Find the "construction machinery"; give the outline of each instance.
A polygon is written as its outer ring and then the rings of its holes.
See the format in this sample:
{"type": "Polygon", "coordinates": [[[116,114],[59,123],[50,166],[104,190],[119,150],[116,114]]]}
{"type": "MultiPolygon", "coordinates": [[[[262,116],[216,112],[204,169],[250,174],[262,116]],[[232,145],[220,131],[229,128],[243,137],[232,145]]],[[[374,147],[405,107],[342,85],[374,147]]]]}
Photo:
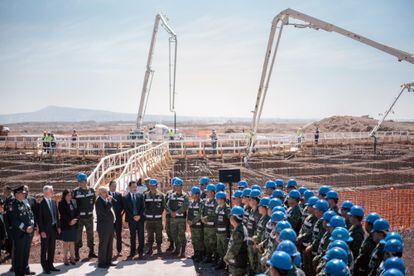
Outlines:
{"type": "Polygon", "coordinates": [[[168,22],[168,18],[159,12],[156,16],[151,39],[146,68],[139,105],[138,115],[137,116],[136,129],[130,133],[131,139],[143,139],[145,135],[143,127],[143,122],[145,114],[154,74],[152,67],[154,52],[159,26],[161,25],[165,31],[169,34],[169,110],[174,113],[174,132],[176,132],[176,117],[175,104],[176,70],[177,48],[177,35],[169,25],[168,22]]]}
{"type": "Polygon", "coordinates": [[[292,9],[286,9],[278,14],[272,21],[271,28],[264,60],[255,107],[253,113],[253,117],[245,162],[247,162],[253,152],[256,139],[257,130],[272,73],[278,48],[280,43],[282,32],[285,26],[293,26],[299,28],[308,28],[316,30],[324,30],[328,32],[334,32],[384,52],[397,58],[398,61],[406,61],[414,64],[414,55],[410,53],[399,50],[377,42],[360,35],[334,25],[297,11],[292,9]],[[303,23],[290,22],[291,19],[300,21],[303,23]]]}

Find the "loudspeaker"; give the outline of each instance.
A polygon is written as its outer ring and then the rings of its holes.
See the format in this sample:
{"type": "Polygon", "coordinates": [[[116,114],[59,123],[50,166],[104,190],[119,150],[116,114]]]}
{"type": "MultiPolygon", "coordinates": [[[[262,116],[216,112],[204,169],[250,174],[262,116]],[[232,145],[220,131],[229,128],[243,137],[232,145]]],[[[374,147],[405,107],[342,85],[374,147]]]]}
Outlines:
{"type": "Polygon", "coordinates": [[[219,181],[225,183],[235,183],[240,181],[241,179],[241,174],[240,169],[219,169],[219,181]]]}

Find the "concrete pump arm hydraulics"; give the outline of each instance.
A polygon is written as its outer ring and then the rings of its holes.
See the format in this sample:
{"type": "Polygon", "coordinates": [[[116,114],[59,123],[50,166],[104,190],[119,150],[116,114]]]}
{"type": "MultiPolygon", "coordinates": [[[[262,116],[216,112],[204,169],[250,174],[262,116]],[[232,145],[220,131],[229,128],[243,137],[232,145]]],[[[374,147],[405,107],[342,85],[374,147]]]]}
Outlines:
{"type": "Polygon", "coordinates": [[[138,113],[136,125],[138,131],[142,131],[143,122],[145,114],[152,82],[154,71],[151,66],[152,64],[154,52],[158,29],[160,25],[166,30],[169,35],[169,107],[170,111],[174,113],[174,132],[176,128],[175,95],[176,71],[177,45],[177,35],[168,24],[168,19],[163,15],[159,13],[156,16],[149,50],[145,74],[143,84],[138,113]]]}
{"type": "Polygon", "coordinates": [[[257,96],[255,107],[253,113],[253,119],[251,129],[251,138],[250,136],[247,152],[246,161],[248,160],[253,151],[255,142],[257,129],[260,119],[273,68],[282,32],[285,26],[293,25],[294,27],[303,28],[309,28],[317,30],[321,29],[330,32],[335,32],[349,38],[384,52],[397,58],[398,61],[406,61],[414,64],[414,55],[385,45],[372,40],[329,23],[315,18],[292,9],[286,9],[280,13],[273,19],[267,47],[257,96]],[[304,23],[292,23],[288,21],[291,19],[301,20],[304,23]],[[277,37],[275,44],[274,42],[275,36],[277,37]]]}

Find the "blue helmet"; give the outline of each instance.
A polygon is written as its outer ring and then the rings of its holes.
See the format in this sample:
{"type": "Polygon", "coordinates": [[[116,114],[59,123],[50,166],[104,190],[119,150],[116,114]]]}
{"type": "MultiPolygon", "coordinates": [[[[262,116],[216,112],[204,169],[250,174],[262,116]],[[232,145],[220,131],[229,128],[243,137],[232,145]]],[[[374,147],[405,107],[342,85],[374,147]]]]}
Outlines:
{"type": "Polygon", "coordinates": [[[173,177],[171,180],[171,183],[169,184],[173,185],[176,180],[180,178],[176,177],[173,177]]]}
{"type": "Polygon", "coordinates": [[[201,194],[201,189],[199,187],[193,186],[190,191],[191,194],[193,195],[197,194],[201,194]]]}
{"type": "Polygon", "coordinates": [[[223,191],[225,191],[226,187],[224,183],[219,182],[219,183],[216,184],[216,192],[223,191]]]}
{"type": "Polygon", "coordinates": [[[322,196],[326,196],[327,193],[331,190],[330,186],[322,185],[324,186],[320,186],[318,193],[318,195],[322,196]]]}
{"type": "Polygon", "coordinates": [[[349,276],[350,274],[349,268],[347,267],[346,263],[341,260],[337,259],[332,259],[326,263],[324,270],[325,270],[325,274],[328,276],[349,276]]]}
{"type": "Polygon", "coordinates": [[[335,200],[339,199],[339,195],[337,191],[333,190],[331,190],[327,192],[326,195],[326,199],[337,199],[335,200]]]}
{"type": "Polygon", "coordinates": [[[260,198],[261,194],[261,191],[259,190],[252,189],[252,191],[250,193],[249,197],[252,198],[260,198]]]}
{"type": "Polygon", "coordinates": [[[345,219],[340,216],[336,215],[335,215],[328,221],[330,222],[326,225],[329,227],[335,228],[338,227],[346,227],[346,224],[345,219]]]}
{"type": "Polygon", "coordinates": [[[280,241],[289,240],[294,243],[296,243],[297,239],[297,236],[295,231],[291,228],[285,228],[279,233],[279,237],[278,237],[280,241]]]}
{"type": "Polygon", "coordinates": [[[299,193],[300,191],[301,196],[303,196],[305,191],[309,190],[304,186],[302,186],[298,188],[299,193]]]}
{"type": "Polygon", "coordinates": [[[267,189],[275,189],[276,187],[276,183],[274,181],[270,180],[268,180],[267,182],[266,180],[265,187],[267,189]]]}
{"type": "Polygon", "coordinates": [[[387,233],[387,234],[384,240],[385,241],[387,241],[392,239],[396,239],[399,240],[402,244],[403,242],[403,240],[401,236],[398,232],[391,232],[387,233]]]}
{"type": "Polygon", "coordinates": [[[216,186],[213,184],[208,184],[206,188],[206,191],[211,191],[216,192],[216,186]]]}
{"type": "Polygon", "coordinates": [[[254,190],[256,190],[261,191],[261,187],[259,185],[255,184],[253,185],[252,185],[251,189],[254,190]]]}
{"type": "Polygon", "coordinates": [[[202,186],[208,185],[210,182],[210,181],[209,177],[203,176],[205,177],[201,177],[199,181],[199,185],[202,186]]]}
{"type": "Polygon", "coordinates": [[[87,175],[84,173],[78,173],[77,177],[77,181],[80,182],[88,181],[87,180],[87,175]]]}
{"type": "Polygon", "coordinates": [[[372,224],[377,220],[380,219],[380,215],[374,212],[373,212],[371,213],[370,213],[366,216],[365,221],[372,224]]]}
{"type": "Polygon", "coordinates": [[[296,247],[294,243],[288,239],[284,239],[286,240],[281,241],[278,245],[276,250],[285,252],[291,256],[294,257],[298,255],[298,252],[296,247]]]}
{"type": "Polygon", "coordinates": [[[350,242],[354,240],[353,239],[350,235],[347,229],[343,227],[337,227],[332,231],[331,236],[329,239],[331,241],[337,240],[341,240],[346,242],[350,242]]]}
{"type": "Polygon", "coordinates": [[[331,210],[327,210],[329,211],[325,211],[322,217],[323,220],[328,222],[330,221],[332,217],[336,215],[336,212],[335,212],[331,210]]]}
{"type": "Polygon", "coordinates": [[[364,211],[362,207],[357,205],[354,205],[350,210],[350,212],[348,212],[348,216],[349,215],[357,217],[363,218],[364,214],[364,211]]]}
{"type": "Polygon", "coordinates": [[[183,180],[180,178],[176,178],[172,185],[175,186],[182,186],[183,184],[183,180]]]}
{"type": "Polygon", "coordinates": [[[287,221],[283,220],[284,221],[280,221],[276,224],[275,229],[277,233],[279,233],[284,229],[288,228],[292,228],[291,224],[287,221]]]}
{"type": "Polygon", "coordinates": [[[287,188],[294,187],[296,188],[298,185],[297,181],[296,180],[292,178],[293,179],[289,179],[286,185],[287,188]]]}
{"type": "Polygon", "coordinates": [[[241,198],[243,193],[244,192],[240,190],[236,190],[232,196],[234,198],[241,198]]]}
{"type": "Polygon", "coordinates": [[[247,188],[248,186],[248,184],[246,180],[243,180],[239,181],[237,186],[240,188],[247,188]]]}
{"type": "Polygon", "coordinates": [[[372,231],[375,232],[388,232],[388,231],[390,227],[389,222],[386,220],[381,218],[379,219],[378,219],[374,222],[372,231]]]}
{"type": "Polygon", "coordinates": [[[312,206],[316,204],[319,199],[318,197],[314,196],[313,196],[309,198],[307,203],[304,204],[307,206],[312,206]]]}
{"type": "Polygon", "coordinates": [[[293,268],[291,256],[289,256],[286,252],[280,251],[275,251],[267,262],[268,265],[279,269],[288,271],[292,269],[293,268]]]}
{"type": "Polygon", "coordinates": [[[403,246],[402,242],[396,239],[389,239],[391,240],[387,240],[385,243],[384,251],[386,252],[395,253],[402,253],[403,251],[403,246]]]}
{"type": "Polygon", "coordinates": [[[384,270],[395,269],[397,269],[404,273],[407,272],[404,270],[406,270],[404,262],[401,258],[397,257],[390,257],[392,258],[388,258],[384,263],[384,267],[383,265],[384,270]]]}
{"type": "Polygon", "coordinates": [[[385,276],[404,276],[404,273],[398,269],[392,268],[387,270],[386,270],[380,275],[385,276]]]}
{"type": "Polygon", "coordinates": [[[285,196],[283,191],[279,189],[277,189],[273,191],[272,196],[274,198],[284,198],[284,196],[285,196]]]}
{"type": "Polygon", "coordinates": [[[225,200],[226,199],[226,195],[225,192],[221,191],[219,191],[218,193],[217,191],[215,198],[217,199],[221,199],[225,200]]]}
{"type": "Polygon", "coordinates": [[[297,190],[291,190],[289,193],[289,198],[298,199],[302,198],[301,197],[300,192],[297,190]]]}
{"type": "Polygon", "coordinates": [[[273,212],[270,219],[271,219],[271,222],[276,222],[283,221],[286,217],[285,218],[285,213],[284,213],[280,211],[277,211],[273,212]]]}
{"type": "Polygon", "coordinates": [[[269,205],[270,199],[268,198],[261,198],[258,206],[262,206],[267,208],[269,205]]]}
{"type": "Polygon", "coordinates": [[[309,198],[313,197],[314,195],[315,194],[311,191],[309,190],[305,190],[307,191],[304,191],[303,196],[304,199],[309,200],[309,198]]]}
{"type": "Polygon", "coordinates": [[[282,188],[282,190],[284,186],[284,182],[283,179],[276,179],[275,181],[277,189],[278,188],[282,188]]]}
{"type": "Polygon", "coordinates": [[[272,213],[277,212],[275,211],[279,211],[285,214],[286,214],[286,209],[282,206],[276,206],[272,209],[272,213]]]}
{"type": "Polygon", "coordinates": [[[331,241],[328,246],[328,250],[336,247],[343,248],[341,249],[345,250],[348,254],[350,251],[348,244],[344,241],[340,240],[333,240],[335,241],[331,241]]]}
{"type": "Polygon", "coordinates": [[[281,200],[277,198],[273,198],[271,199],[270,199],[268,208],[269,207],[271,209],[272,209],[277,206],[282,206],[283,204],[281,200]]]}
{"type": "Polygon", "coordinates": [[[343,249],[339,247],[334,247],[330,249],[329,249],[323,257],[324,259],[328,261],[333,259],[337,259],[341,260],[345,263],[348,263],[348,252],[347,252],[343,249]]]}
{"type": "Polygon", "coordinates": [[[244,209],[240,206],[236,206],[231,209],[231,215],[236,217],[241,220],[243,219],[244,213],[244,209]]]}
{"type": "Polygon", "coordinates": [[[150,179],[149,181],[149,185],[153,186],[157,186],[158,184],[158,180],[156,179],[150,179]]]}
{"type": "Polygon", "coordinates": [[[329,209],[329,205],[327,201],[322,199],[318,200],[315,204],[315,205],[311,206],[315,209],[317,209],[321,211],[325,211],[324,212],[328,210],[329,209]]]}
{"type": "Polygon", "coordinates": [[[243,191],[243,195],[241,196],[245,197],[249,197],[252,190],[249,188],[245,188],[243,191]]]}
{"type": "Polygon", "coordinates": [[[353,205],[352,201],[346,200],[342,202],[341,205],[341,209],[349,210],[353,207],[354,203],[353,205]]]}

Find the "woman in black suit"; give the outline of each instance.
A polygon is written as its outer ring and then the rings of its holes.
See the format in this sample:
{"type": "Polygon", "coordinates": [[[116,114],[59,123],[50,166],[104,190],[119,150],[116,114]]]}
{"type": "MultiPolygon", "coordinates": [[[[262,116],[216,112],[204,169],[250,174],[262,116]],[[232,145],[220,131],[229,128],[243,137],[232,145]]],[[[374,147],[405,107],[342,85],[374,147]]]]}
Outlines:
{"type": "Polygon", "coordinates": [[[60,216],[61,236],[63,243],[64,264],[69,266],[69,261],[72,265],[76,265],[75,258],[75,243],[77,236],[77,228],[78,220],[77,215],[77,210],[72,200],[72,193],[67,189],[63,191],[61,200],[59,203],[58,208],[60,216]],[[68,259],[68,254],[69,252],[70,259],[68,259]]]}

